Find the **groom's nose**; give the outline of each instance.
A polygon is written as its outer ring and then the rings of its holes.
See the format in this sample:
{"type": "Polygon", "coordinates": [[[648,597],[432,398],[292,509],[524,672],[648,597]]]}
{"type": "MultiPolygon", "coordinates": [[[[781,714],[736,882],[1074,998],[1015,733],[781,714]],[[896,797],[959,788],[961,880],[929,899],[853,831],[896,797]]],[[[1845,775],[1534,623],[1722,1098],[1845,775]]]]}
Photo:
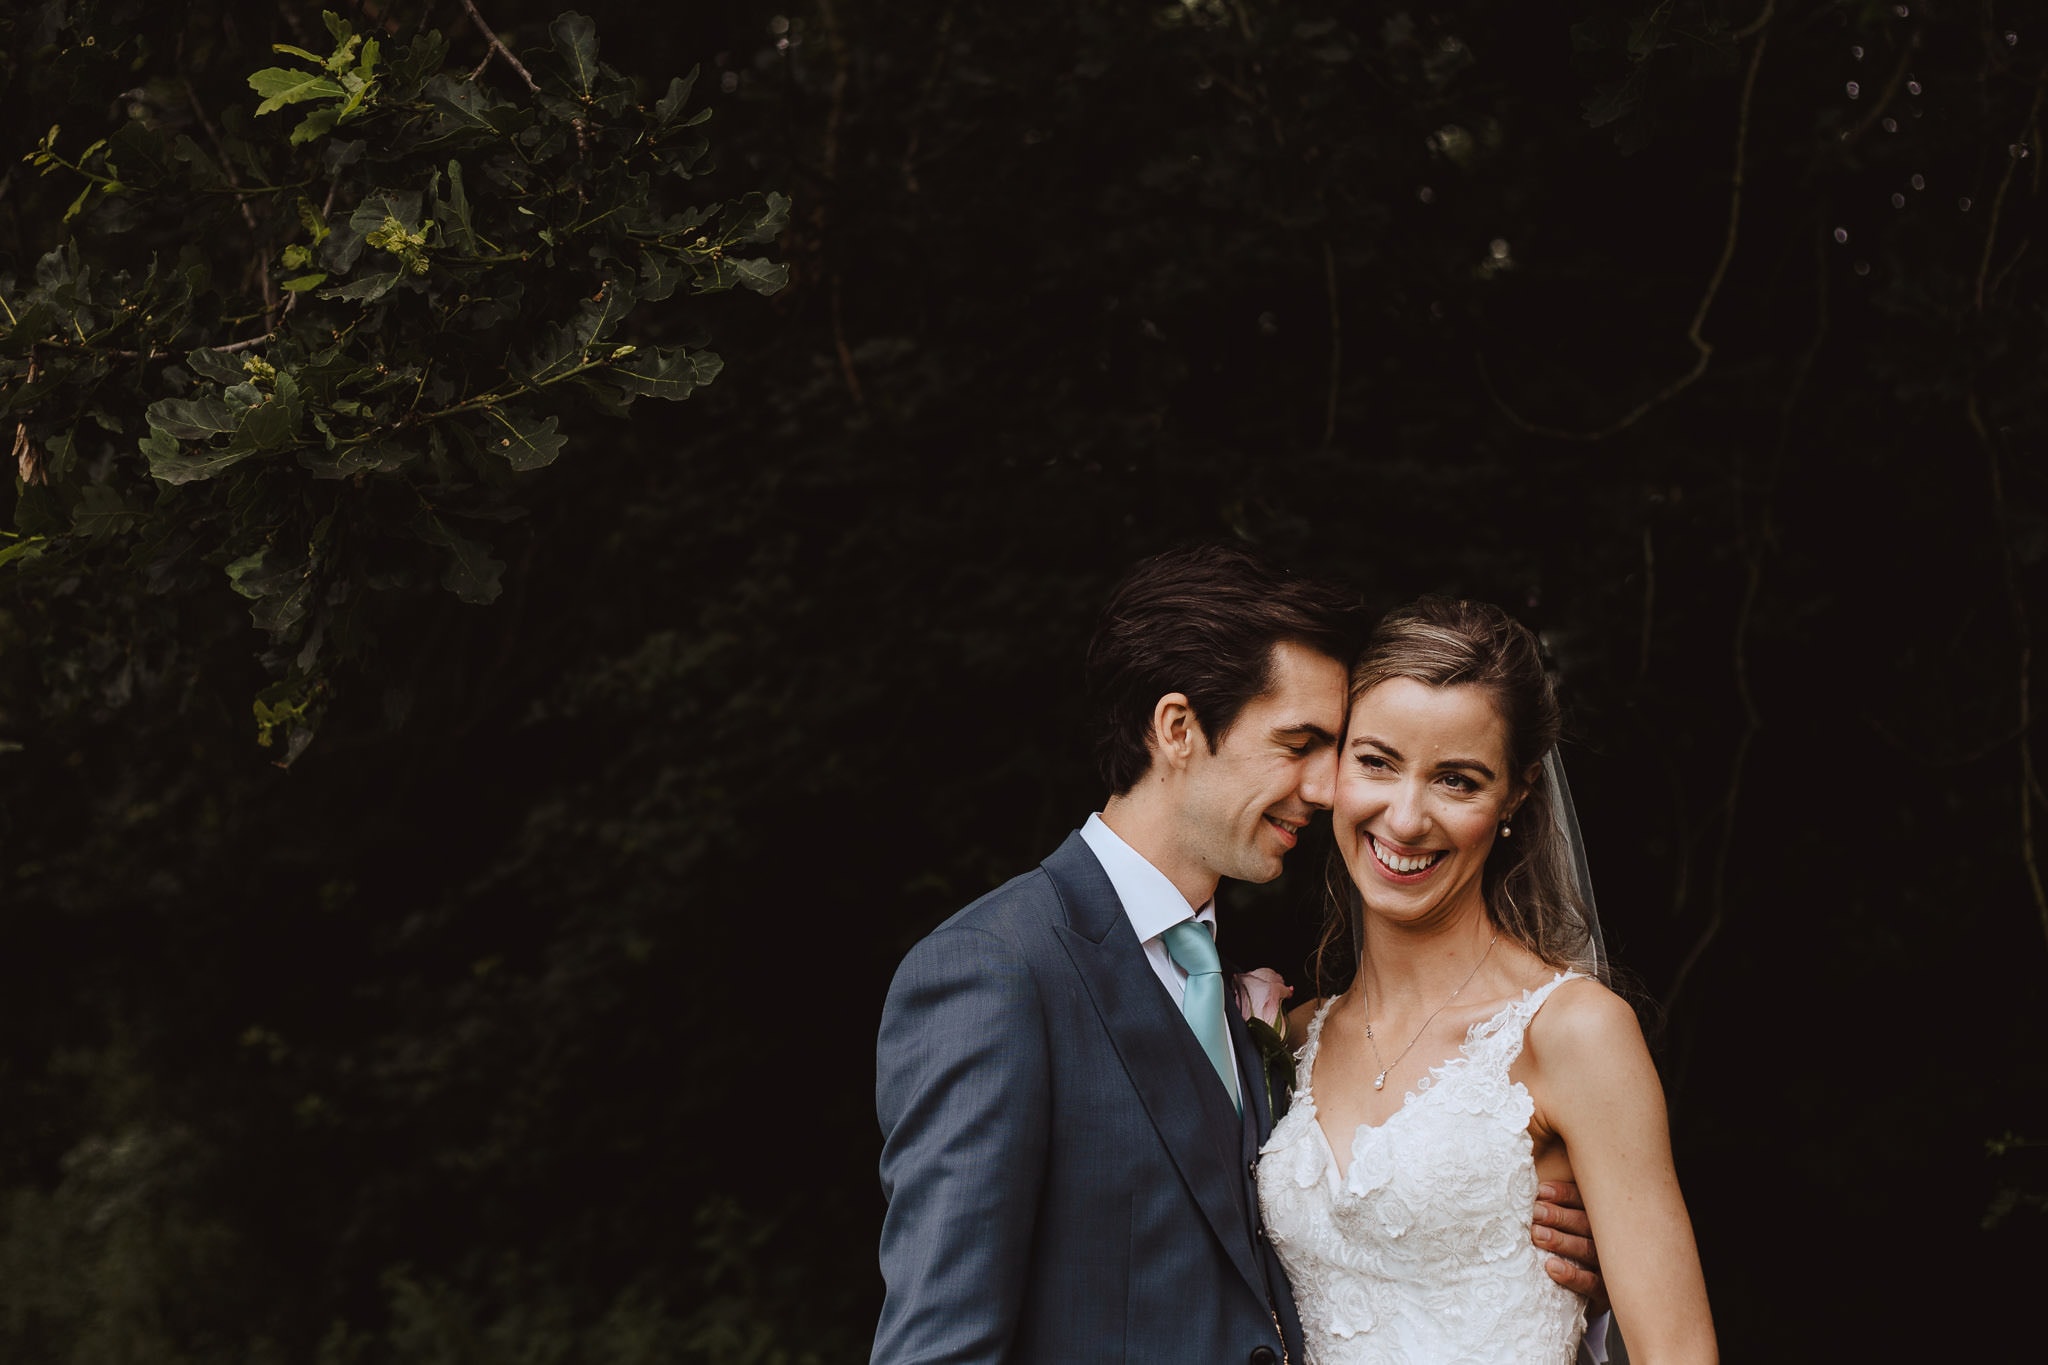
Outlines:
{"type": "Polygon", "coordinates": [[[1326,746],[1325,751],[1308,757],[1303,761],[1299,793],[1303,801],[1319,810],[1327,810],[1332,807],[1339,764],[1339,755],[1335,746],[1326,746]]]}

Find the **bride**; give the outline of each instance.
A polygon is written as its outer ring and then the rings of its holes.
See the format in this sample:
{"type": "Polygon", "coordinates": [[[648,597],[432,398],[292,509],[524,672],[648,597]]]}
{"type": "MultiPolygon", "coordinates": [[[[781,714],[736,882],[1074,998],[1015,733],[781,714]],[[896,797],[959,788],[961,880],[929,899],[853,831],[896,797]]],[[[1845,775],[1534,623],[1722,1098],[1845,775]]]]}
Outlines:
{"type": "Polygon", "coordinates": [[[1633,1010],[1603,985],[1597,926],[1575,868],[1574,827],[1554,755],[1560,716],[1532,634],[1494,606],[1426,598],[1384,619],[1351,677],[1349,718],[1332,816],[1343,866],[1324,943],[1355,943],[1359,970],[1344,994],[1311,1007],[1293,1103],[1263,1150],[1257,1177],[1267,1230],[1297,1294],[1311,1365],[1409,1362],[1413,1365],[1569,1365],[1585,1325],[1584,1301],[1548,1278],[1526,1228],[1539,1181],[1575,1181],[1582,1192],[1616,1315],[1635,1365],[1716,1361],[1713,1327],[1691,1228],[1674,1172],[1662,1091],[1633,1010]]]}

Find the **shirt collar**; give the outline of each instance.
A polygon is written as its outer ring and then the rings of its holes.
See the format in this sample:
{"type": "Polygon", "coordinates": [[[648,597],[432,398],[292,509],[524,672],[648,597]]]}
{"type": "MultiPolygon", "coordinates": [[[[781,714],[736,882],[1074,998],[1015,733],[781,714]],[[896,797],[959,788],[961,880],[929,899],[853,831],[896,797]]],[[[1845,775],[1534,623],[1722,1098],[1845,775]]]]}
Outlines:
{"type": "Polygon", "coordinates": [[[1193,917],[1215,928],[1215,904],[1213,898],[1198,910],[1191,910],[1187,901],[1169,879],[1111,829],[1097,813],[1090,816],[1079,832],[1105,871],[1141,944],[1155,938],[1174,925],[1193,917]]]}

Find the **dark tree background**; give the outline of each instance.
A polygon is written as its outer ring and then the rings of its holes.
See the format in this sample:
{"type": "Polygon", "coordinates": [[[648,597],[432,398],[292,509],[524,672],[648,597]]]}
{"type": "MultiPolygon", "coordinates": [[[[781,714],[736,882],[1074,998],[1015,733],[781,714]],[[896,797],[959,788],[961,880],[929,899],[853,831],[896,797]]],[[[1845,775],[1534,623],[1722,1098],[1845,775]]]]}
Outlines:
{"type": "MultiPolygon", "coordinates": [[[[714,110],[708,199],[773,188],[792,196],[787,289],[702,315],[727,367],[688,403],[573,420],[562,458],[521,478],[499,602],[399,596],[334,685],[320,733],[287,772],[253,741],[263,638],[223,575],[136,586],[113,554],[65,578],[0,564],[0,1355],[16,1361],[858,1361],[879,1299],[871,1038],[888,976],[906,946],[953,909],[1036,861],[1097,804],[1077,687],[1082,646],[1103,590],[1134,557],[1190,538],[1240,538],[1390,604],[1429,589],[1500,600],[1545,634],[1571,706],[1571,764],[1611,944],[1661,1005],[1676,1144],[1729,1360],[1970,1358],[2018,1336],[2046,1267],[2048,906],[2038,873],[2032,632],[2045,598],[2043,99],[2048,23],[2018,0],[1959,3],[1046,3],[832,0],[667,9],[590,1],[606,60],[656,94],[694,63],[714,110]]],[[[52,122],[83,141],[139,116],[147,81],[191,82],[196,106],[248,121],[247,74],[320,27],[316,6],[48,3],[0,9],[0,276],[26,280],[51,247],[175,253],[191,223],[64,210],[81,183],[20,164],[52,122]]],[[[1229,889],[1232,951],[1302,979],[1317,915],[1313,847],[1279,887],[1229,889]]],[[[345,18],[392,41],[438,26],[465,67],[486,51],[462,4],[346,4],[345,18]]],[[[494,0],[484,14],[516,53],[547,47],[551,7],[494,0]]]]}

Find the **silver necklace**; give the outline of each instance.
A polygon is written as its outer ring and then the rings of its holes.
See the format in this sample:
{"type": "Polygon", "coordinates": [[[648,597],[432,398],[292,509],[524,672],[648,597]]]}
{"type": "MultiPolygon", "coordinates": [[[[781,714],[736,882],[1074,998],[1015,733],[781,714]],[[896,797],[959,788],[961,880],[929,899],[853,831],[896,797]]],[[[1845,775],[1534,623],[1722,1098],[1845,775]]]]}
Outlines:
{"type": "MultiPolygon", "coordinates": [[[[1434,1020],[1470,983],[1486,960],[1498,938],[1497,932],[1489,941],[1487,948],[1468,976],[1428,1018],[1407,1045],[1392,1063],[1383,1063],[1377,1045],[1372,1024],[1368,1016],[1365,1027],[1365,1034],[1373,1051],[1376,1063],[1382,1063],[1379,1071],[1373,1082],[1373,1089],[1380,1092],[1392,1067],[1401,1062],[1434,1020]]],[[[1361,988],[1361,1005],[1368,1004],[1361,988]]]]}

